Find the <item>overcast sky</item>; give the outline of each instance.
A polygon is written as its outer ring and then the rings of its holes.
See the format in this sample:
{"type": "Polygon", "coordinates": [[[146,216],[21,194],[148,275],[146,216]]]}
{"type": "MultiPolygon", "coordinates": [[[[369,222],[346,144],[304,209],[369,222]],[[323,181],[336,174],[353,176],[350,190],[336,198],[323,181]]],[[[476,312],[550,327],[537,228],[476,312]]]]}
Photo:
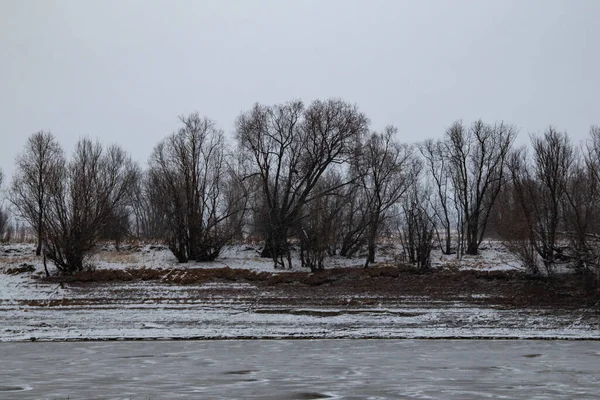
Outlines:
{"type": "Polygon", "coordinates": [[[577,141],[585,139],[591,124],[600,124],[600,0],[409,1],[393,0],[351,1],[347,0],[295,1],[278,0],[160,1],[51,1],[0,0],[0,166],[10,178],[14,160],[29,134],[39,130],[51,130],[70,154],[78,137],[87,136],[105,143],[119,143],[143,165],[157,142],[178,128],[177,116],[195,111],[212,119],[227,133],[232,133],[235,118],[255,102],[272,104],[298,98],[308,102],[318,98],[339,97],[356,104],[370,117],[374,131],[392,123],[398,127],[400,139],[409,143],[440,136],[455,119],[471,122],[479,117],[490,123],[500,119],[518,126],[522,143],[529,133],[541,132],[550,124],[567,131],[577,141]]]}

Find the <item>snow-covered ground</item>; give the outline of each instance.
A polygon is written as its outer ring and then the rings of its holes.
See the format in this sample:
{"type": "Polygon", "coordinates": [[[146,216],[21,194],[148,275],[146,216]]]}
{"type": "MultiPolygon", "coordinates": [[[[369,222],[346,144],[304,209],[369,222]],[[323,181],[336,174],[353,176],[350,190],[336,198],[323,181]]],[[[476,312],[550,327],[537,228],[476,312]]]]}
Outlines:
{"type": "MultiPolygon", "coordinates": [[[[171,252],[163,245],[125,246],[118,252],[111,244],[98,248],[96,253],[85,262],[95,269],[156,268],[217,268],[224,267],[249,269],[257,271],[276,272],[273,268],[272,260],[259,257],[260,248],[256,246],[240,245],[225,246],[219,258],[212,262],[197,262],[193,261],[183,264],[179,264],[171,252]]],[[[493,241],[489,241],[482,244],[483,249],[480,255],[474,256],[465,255],[460,260],[454,255],[445,255],[437,248],[432,251],[432,266],[437,268],[444,267],[462,269],[493,270],[503,270],[520,269],[518,262],[514,256],[507,251],[501,243],[493,241]]],[[[0,271],[25,263],[34,265],[38,273],[43,272],[42,260],[34,255],[35,245],[26,243],[20,244],[0,245],[0,271]]],[[[349,258],[338,256],[326,257],[325,264],[327,268],[340,267],[362,267],[364,263],[364,257],[349,258]]],[[[384,248],[377,253],[376,261],[380,263],[401,262],[400,250],[384,248]]],[[[300,261],[297,253],[293,253],[292,259],[293,269],[301,271],[300,261]]],[[[47,264],[52,269],[51,263],[47,264]]]]}
{"type": "MultiPolygon", "coordinates": [[[[59,284],[42,283],[36,276],[43,274],[42,261],[35,257],[32,244],[0,247],[0,341],[47,340],[168,338],[373,338],[525,338],[600,339],[599,322],[585,317],[586,310],[506,309],[490,306],[475,306],[465,298],[465,302],[435,302],[423,297],[398,296],[391,302],[383,302],[367,293],[359,299],[348,299],[348,306],[296,306],[286,298],[265,300],[265,293],[252,283],[236,282],[210,282],[200,285],[176,285],[160,282],[119,282],[96,284],[59,284]],[[13,274],[6,273],[12,268],[33,265],[36,271],[13,274]]],[[[137,251],[102,250],[90,260],[96,269],[149,268],[200,268],[231,267],[273,272],[271,261],[259,258],[255,248],[240,246],[227,248],[221,259],[211,263],[178,264],[168,250],[158,247],[145,246],[137,251]]],[[[495,247],[479,256],[463,259],[459,268],[498,269],[510,268],[504,263],[506,254],[495,247]]],[[[362,260],[334,258],[326,265],[359,266],[362,260]]],[[[486,294],[473,294],[472,299],[480,298],[486,294]]]]}

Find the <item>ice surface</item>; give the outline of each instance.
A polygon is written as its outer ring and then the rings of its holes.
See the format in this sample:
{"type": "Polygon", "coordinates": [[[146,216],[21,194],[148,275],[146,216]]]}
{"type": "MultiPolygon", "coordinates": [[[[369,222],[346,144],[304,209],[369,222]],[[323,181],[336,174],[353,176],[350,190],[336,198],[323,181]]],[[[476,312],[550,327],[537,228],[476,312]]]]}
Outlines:
{"type": "Polygon", "coordinates": [[[388,399],[405,398],[470,400],[490,398],[565,399],[596,399],[600,390],[598,342],[546,341],[368,340],[299,340],[255,341],[227,341],[78,342],[74,343],[0,343],[0,397],[14,400],[39,399],[199,399],[234,398],[263,399],[388,399]]]}

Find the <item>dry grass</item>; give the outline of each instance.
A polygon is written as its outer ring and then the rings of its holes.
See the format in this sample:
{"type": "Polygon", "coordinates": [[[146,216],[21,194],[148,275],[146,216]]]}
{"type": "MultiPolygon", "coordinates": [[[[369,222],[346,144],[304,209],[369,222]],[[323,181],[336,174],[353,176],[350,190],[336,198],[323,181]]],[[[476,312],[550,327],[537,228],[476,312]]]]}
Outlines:
{"type": "Polygon", "coordinates": [[[3,264],[11,265],[27,263],[34,263],[36,262],[41,258],[34,255],[17,255],[19,256],[9,257],[0,257],[0,263],[3,264]]]}
{"type": "Polygon", "coordinates": [[[106,262],[110,263],[129,264],[134,264],[138,262],[138,259],[135,253],[127,251],[102,251],[94,256],[94,260],[106,262]]]}

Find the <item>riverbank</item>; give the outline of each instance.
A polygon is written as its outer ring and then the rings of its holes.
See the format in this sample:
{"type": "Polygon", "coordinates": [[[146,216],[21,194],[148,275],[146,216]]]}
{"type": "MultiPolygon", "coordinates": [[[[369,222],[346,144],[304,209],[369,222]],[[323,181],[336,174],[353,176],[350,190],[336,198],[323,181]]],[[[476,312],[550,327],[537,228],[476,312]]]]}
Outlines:
{"type": "Polygon", "coordinates": [[[156,339],[229,339],[252,338],[275,339],[312,338],[371,338],[584,339],[600,339],[600,312],[596,299],[583,292],[576,276],[559,276],[552,280],[534,279],[518,270],[497,268],[438,268],[424,273],[388,261],[367,269],[343,265],[314,274],[304,271],[274,271],[262,266],[256,256],[241,252],[224,259],[217,265],[182,265],[160,260],[164,252],[133,252],[127,256],[111,254],[112,262],[97,269],[66,278],[44,278],[42,266],[27,251],[18,257],[12,252],[5,255],[0,280],[0,341],[127,340],[156,339]],[[138,253],[148,260],[156,260],[151,266],[133,264],[138,253]],[[18,272],[7,270],[28,263],[34,268],[18,272]]]}

